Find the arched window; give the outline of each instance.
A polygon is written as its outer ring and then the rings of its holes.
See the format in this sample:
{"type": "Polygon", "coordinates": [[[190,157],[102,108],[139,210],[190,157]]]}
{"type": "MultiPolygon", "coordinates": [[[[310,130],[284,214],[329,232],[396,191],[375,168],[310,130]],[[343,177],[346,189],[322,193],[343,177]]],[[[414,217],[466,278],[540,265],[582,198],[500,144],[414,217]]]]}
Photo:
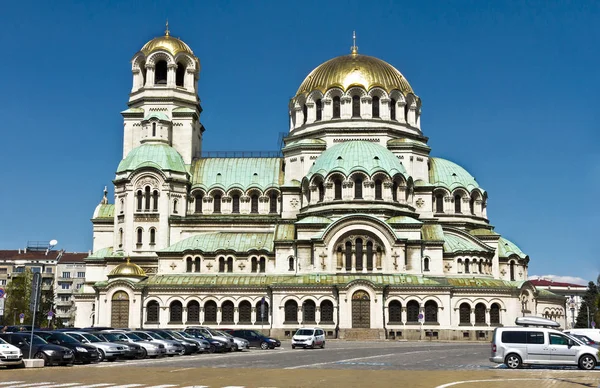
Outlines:
{"type": "Polygon", "coordinates": [[[261,273],[265,273],[266,271],[266,259],[263,257],[262,256],[259,260],[259,272],[261,273]]]}
{"type": "Polygon", "coordinates": [[[411,323],[413,324],[418,322],[419,308],[419,303],[416,301],[412,300],[407,303],[407,323],[411,323]]]}
{"type": "Polygon", "coordinates": [[[464,272],[466,273],[470,273],[470,263],[469,259],[465,259],[464,264],[464,272]]]}
{"type": "Polygon", "coordinates": [[[322,302],[321,301],[320,308],[321,314],[320,323],[333,323],[334,321],[334,314],[333,303],[330,301],[326,300],[322,302]]]}
{"type": "Polygon", "coordinates": [[[397,196],[398,188],[398,184],[397,182],[393,182],[392,189],[392,199],[395,203],[396,202],[398,201],[397,196]]]}
{"type": "Polygon", "coordinates": [[[356,266],[356,270],[358,271],[362,271],[363,269],[363,243],[362,239],[358,238],[360,239],[356,239],[355,244],[355,250],[356,266]]]}
{"type": "Polygon", "coordinates": [[[290,300],[285,303],[284,308],[284,322],[285,324],[294,323],[298,324],[298,306],[297,302],[293,300],[290,300]]]}
{"type": "Polygon", "coordinates": [[[478,325],[485,325],[486,323],[486,306],[482,303],[478,303],[475,307],[475,323],[478,325]]]}
{"type": "Polygon", "coordinates": [[[510,279],[511,281],[515,281],[515,262],[513,261],[511,261],[509,265],[510,279]]]}
{"type": "Polygon", "coordinates": [[[178,213],[178,200],[176,199],[174,199],[173,204],[173,213],[176,214],[178,213]]]}
{"type": "Polygon", "coordinates": [[[373,258],[374,254],[373,249],[373,243],[369,240],[366,245],[366,258],[367,270],[372,272],[373,268],[373,258]]]}
{"type": "Polygon", "coordinates": [[[390,119],[392,120],[396,120],[396,100],[392,98],[390,101],[390,119]]]}
{"type": "Polygon", "coordinates": [[[254,273],[258,271],[258,259],[256,257],[252,257],[251,262],[251,272],[254,273]]]}
{"type": "Polygon", "coordinates": [[[201,194],[195,196],[195,213],[202,213],[203,208],[202,210],[203,195],[201,194]]]}
{"type": "Polygon", "coordinates": [[[234,194],[232,197],[232,213],[238,214],[239,212],[240,214],[240,197],[238,194],[234,194]]]}
{"type": "Polygon", "coordinates": [[[224,257],[220,257],[222,258],[219,258],[219,273],[221,273],[225,272],[225,264],[226,262],[224,257]]]}
{"type": "Polygon", "coordinates": [[[438,193],[435,197],[436,201],[436,212],[439,213],[443,213],[444,211],[444,196],[442,193],[438,193]]]}
{"type": "Polygon", "coordinates": [[[232,257],[228,257],[227,260],[227,272],[231,273],[232,271],[233,273],[233,259],[232,257]]]}
{"type": "Polygon", "coordinates": [[[155,79],[154,81],[155,85],[166,85],[167,83],[167,62],[163,60],[161,60],[156,63],[155,68],[155,79]]]}
{"type": "Polygon", "coordinates": [[[427,257],[426,256],[423,260],[423,271],[430,271],[429,267],[430,261],[431,260],[427,257]]]}
{"type": "Polygon", "coordinates": [[[323,202],[325,193],[325,190],[323,182],[320,182],[318,185],[318,202],[323,202]]]}
{"type": "Polygon", "coordinates": [[[380,98],[377,96],[373,96],[372,99],[372,117],[375,118],[380,118],[380,98]]]}
{"type": "Polygon", "coordinates": [[[258,301],[255,307],[256,309],[256,319],[257,323],[260,322],[264,324],[268,324],[269,322],[270,311],[269,307],[269,303],[265,301],[266,302],[258,301]]]}
{"type": "Polygon", "coordinates": [[[143,195],[141,190],[138,190],[136,195],[137,199],[137,211],[142,211],[143,205],[143,195]]]}
{"type": "Polygon", "coordinates": [[[294,257],[290,256],[288,259],[288,270],[290,271],[294,271],[295,269],[294,257]]]}
{"type": "Polygon", "coordinates": [[[194,272],[201,272],[201,261],[200,257],[196,257],[194,260],[194,272]]]}
{"type": "Polygon", "coordinates": [[[455,195],[454,200],[455,213],[461,213],[461,196],[459,195],[455,195]]]}
{"type": "Polygon", "coordinates": [[[169,323],[182,323],[182,303],[179,301],[173,301],[170,305],[170,316],[169,323]]]}
{"type": "Polygon", "coordinates": [[[146,323],[158,323],[159,321],[159,303],[156,301],[151,301],[147,303],[146,312],[146,323]]]}
{"type": "Polygon", "coordinates": [[[222,310],[222,316],[221,323],[229,324],[233,324],[234,322],[234,306],[233,302],[229,301],[224,301],[221,308],[222,310]]]}
{"type": "Polygon", "coordinates": [[[483,260],[479,260],[478,265],[478,272],[481,273],[483,272],[483,260]]]}
{"type": "Polygon", "coordinates": [[[383,199],[382,192],[382,182],[380,179],[376,179],[378,180],[375,180],[375,199],[377,200],[381,200],[383,199]]]}
{"type": "Polygon", "coordinates": [[[460,259],[457,259],[457,271],[458,273],[462,273],[463,271],[463,263],[462,259],[458,258],[460,259]]]}
{"type": "Polygon", "coordinates": [[[302,309],[303,313],[303,323],[316,323],[316,307],[315,302],[311,300],[308,300],[303,303],[302,309]]]}
{"type": "Polygon", "coordinates": [[[186,70],[185,65],[184,65],[180,63],[177,64],[176,75],[176,86],[183,87],[184,85],[185,72],[186,70]]]}
{"type": "Polygon", "coordinates": [[[191,273],[193,269],[193,262],[191,257],[188,257],[186,260],[186,272],[191,273]]]}
{"type": "Polygon", "coordinates": [[[155,137],[156,135],[156,123],[152,123],[152,136],[155,137]]]}
{"type": "Polygon", "coordinates": [[[335,96],[334,98],[333,96],[333,103],[332,107],[333,107],[332,117],[333,119],[340,118],[340,111],[341,113],[340,104],[341,106],[340,98],[339,96],[335,96]]]}
{"type": "Polygon", "coordinates": [[[143,232],[142,228],[138,228],[136,232],[137,234],[137,244],[139,245],[143,243],[143,232]]]}
{"type": "Polygon", "coordinates": [[[316,121],[318,121],[322,120],[322,100],[320,99],[319,98],[316,102],[316,121]]]}
{"type": "Polygon", "coordinates": [[[216,302],[212,301],[207,301],[204,305],[204,321],[205,323],[209,323],[216,324],[217,320],[217,307],[216,302]]]}
{"type": "Polygon", "coordinates": [[[474,206],[475,200],[474,198],[471,198],[469,202],[469,204],[470,214],[474,215],[475,214],[475,210],[474,206]]]}
{"type": "Polygon", "coordinates": [[[334,182],[334,199],[337,200],[341,200],[342,198],[342,183],[340,179],[336,179],[334,182]]]}
{"type": "Polygon", "coordinates": [[[493,303],[490,309],[490,323],[492,326],[496,326],[500,324],[500,307],[497,303],[493,303]]]}
{"type": "Polygon", "coordinates": [[[151,195],[150,193],[151,191],[149,186],[148,185],[145,189],[145,210],[148,211],[150,210],[150,205],[151,195]]]}
{"type": "Polygon", "coordinates": [[[152,198],[153,196],[153,211],[157,211],[158,209],[158,199],[159,195],[157,190],[154,190],[153,193],[152,198]]]}
{"type": "Polygon", "coordinates": [[[150,245],[155,245],[156,243],[156,230],[155,228],[151,228],[150,231],[150,245]]]}
{"type": "Polygon", "coordinates": [[[123,229],[119,229],[119,247],[122,247],[123,243],[123,229]]]}
{"type": "Polygon", "coordinates": [[[302,108],[303,116],[303,124],[306,124],[307,120],[308,113],[307,106],[305,103],[302,108]]]}
{"type": "Polygon", "coordinates": [[[425,322],[428,323],[437,323],[438,319],[438,306],[436,302],[432,300],[425,302],[424,311],[425,315],[424,313],[425,322]]]}
{"type": "Polygon", "coordinates": [[[355,94],[352,98],[352,117],[355,118],[359,118],[361,117],[360,110],[360,96],[356,95],[355,94]]]}
{"type": "Polygon", "coordinates": [[[198,301],[190,301],[187,305],[187,323],[199,323],[200,319],[200,306],[198,301]]]}
{"type": "Polygon", "coordinates": [[[471,308],[469,304],[467,303],[462,303],[459,308],[459,321],[461,325],[470,325],[471,323],[470,315],[471,313],[471,308]]]}
{"type": "Polygon", "coordinates": [[[355,187],[354,193],[355,199],[362,199],[363,197],[362,188],[363,190],[363,182],[362,178],[357,178],[354,183],[354,189],[355,187]]]}
{"type": "Polygon", "coordinates": [[[259,197],[257,194],[253,194],[251,197],[251,213],[256,214],[258,213],[258,209],[259,197]]]}
{"type": "Polygon", "coordinates": [[[351,271],[352,269],[352,246],[351,242],[347,241],[345,245],[346,250],[345,251],[345,263],[346,271],[351,271]]]}
{"type": "Polygon", "coordinates": [[[246,301],[241,301],[238,308],[239,312],[239,323],[242,324],[251,324],[252,308],[250,302],[246,301]]]}
{"type": "Polygon", "coordinates": [[[219,194],[215,194],[213,198],[213,213],[221,213],[221,195],[219,194]]]}
{"type": "Polygon", "coordinates": [[[392,324],[401,324],[402,322],[401,317],[402,319],[402,306],[400,302],[396,300],[392,300],[394,301],[391,301],[388,308],[389,312],[389,323],[392,324]]]}
{"type": "Polygon", "coordinates": [[[270,198],[270,208],[269,212],[273,214],[276,213],[278,213],[278,197],[277,193],[273,192],[272,191],[270,198]]]}

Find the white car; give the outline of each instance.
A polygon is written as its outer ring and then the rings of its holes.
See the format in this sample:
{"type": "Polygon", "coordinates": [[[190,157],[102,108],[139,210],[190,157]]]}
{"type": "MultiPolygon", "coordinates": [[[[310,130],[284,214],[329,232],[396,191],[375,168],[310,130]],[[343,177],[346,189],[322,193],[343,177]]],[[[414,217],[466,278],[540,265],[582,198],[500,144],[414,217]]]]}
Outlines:
{"type": "Polygon", "coordinates": [[[15,346],[8,343],[0,338],[0,365],[4,365],[13,367],[22,365],[22,358],[23,356],[21,350],[15,346]]]}
{"type": "Polygon", "coordinates": [[[325,335],[324,330],[320,328],[313,327],[311,328],[304,328],[298,329],[292,338],[292,349],[299,347],[308,348],[306,347],[313,348],[317,347],[324,348],[325,346],[325,335]]]}

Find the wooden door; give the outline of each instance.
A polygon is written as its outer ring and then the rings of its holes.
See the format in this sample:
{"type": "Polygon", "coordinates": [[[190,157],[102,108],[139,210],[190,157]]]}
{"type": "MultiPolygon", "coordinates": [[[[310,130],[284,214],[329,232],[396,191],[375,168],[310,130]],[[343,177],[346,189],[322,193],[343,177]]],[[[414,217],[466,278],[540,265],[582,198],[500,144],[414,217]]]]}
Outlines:
{"type": "Polygon", "coordinates": [[[114,328],[129,328],[129,298],[127,293],[123,291],[119,291],[114,294],[112,298],[111,317],[111,326],[114,328]]]}
{"type": "Polygon", "coordinates": [[[352,328],[370,328],[370,301],[369,294],[364,291],[358,291],[353,294],[352,299],[352,328]]]}

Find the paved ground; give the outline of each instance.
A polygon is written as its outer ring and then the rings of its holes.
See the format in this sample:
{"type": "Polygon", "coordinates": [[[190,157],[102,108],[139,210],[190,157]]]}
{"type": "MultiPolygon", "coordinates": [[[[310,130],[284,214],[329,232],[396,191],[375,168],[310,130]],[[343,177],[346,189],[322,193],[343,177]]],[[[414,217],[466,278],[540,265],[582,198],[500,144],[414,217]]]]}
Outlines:
{"type": "Polygon", "coordinates": [[[600,386],[600,369],[593,371],[581,371],[576,368],[532,368],[515,371],[505,369],[487,361],[490,345],[485,343],[351,342],[329,341],[325,349],[292,350],[288,343],[284,343],[281,349],[269,350],[253,350],[240,353],[187,356],[154,360],[127,361],[84,366],[44,368],[40,369],[0,370],[0,388],[134,388],[207,387],[211,388],[232,387],[282,388],[287,387],[367,387],[464,388],[487,387],[493,388],[510,387],[544,388],[551,387],[591,387],[596,388],[600,386]]]}

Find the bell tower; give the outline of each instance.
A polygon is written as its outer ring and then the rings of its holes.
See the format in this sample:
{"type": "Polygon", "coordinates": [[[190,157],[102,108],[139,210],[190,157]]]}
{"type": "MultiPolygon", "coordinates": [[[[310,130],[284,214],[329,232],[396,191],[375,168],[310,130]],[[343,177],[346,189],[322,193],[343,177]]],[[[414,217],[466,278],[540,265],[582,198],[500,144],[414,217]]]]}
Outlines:
{"type": "Polygon", "coordinates": [[[166,143],[177,150],[186,164],[191,164],[192,160],[199,157],[201,153],[202,135],[204,128],[200,122],[201,107],[197,89],[200,70],[200,62],[188,45],[178,38],[172,36],[167,22],[164,36],[157,37],[149,41],[132,57],[132,68],[133,82],[128,104],[129,108],[123,112],[124,126],[123,159],[127,156],[131,150],[146,142],[155,142],[166,143]]]}

